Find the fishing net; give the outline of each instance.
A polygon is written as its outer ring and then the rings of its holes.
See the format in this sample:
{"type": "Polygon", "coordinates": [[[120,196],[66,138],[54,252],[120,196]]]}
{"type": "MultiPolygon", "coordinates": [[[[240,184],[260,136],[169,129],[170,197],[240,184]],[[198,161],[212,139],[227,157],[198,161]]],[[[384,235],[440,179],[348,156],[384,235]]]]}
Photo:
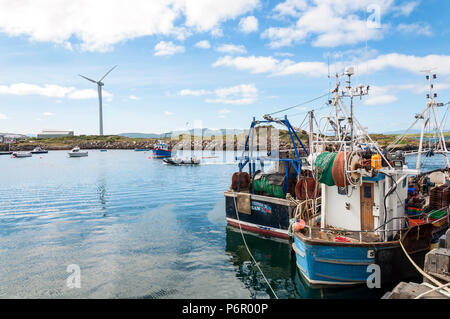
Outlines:
{"type": "Polygon", "coordinates": [[[265,175],[261,174],[253,180],[253,187],[254,191],[265,194],[272,197],[285,198],[286,196],[283,189],[284,182],[284,178],[285,178],[283,174],[269,174],[265,175]]]}
{"type": "Polygon", "coordinates": [[[329,186],[334,186],[335,184],[332,173],[332,169],[335,158],[337,155],[337,153],[329,152],[324,152],[318,156],[314,163],[315,169],[315,174],[316,172],[318,182],[325,184],[329,186]]]}

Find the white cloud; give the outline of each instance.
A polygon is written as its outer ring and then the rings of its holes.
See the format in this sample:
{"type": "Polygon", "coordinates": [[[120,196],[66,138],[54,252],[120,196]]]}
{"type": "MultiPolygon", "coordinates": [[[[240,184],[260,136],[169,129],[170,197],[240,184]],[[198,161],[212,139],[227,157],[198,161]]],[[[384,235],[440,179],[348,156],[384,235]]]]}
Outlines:
{"type": "Polygon", "coordinates": [[[179,92],[178,94],[182,96],[202,96],[208,94],[212,93],[211,92],[206,90],[200,89],[202,90],[194,90],[188,89],[184,89],[180,91],[179,92]]]}
{"type": "Polygon", "coordinates": [[[416,34],[420,35],[431,36],[432,34],[431,28],[430,25],[423,23],[413,23],[411,24],[399,24],[396,29],[401,32],[403,33],[410,34],[416,34]]]}
{"type": "Polygon", "coordinates": [[[386,86],[382,87],[378,86],[371,86],[368,96],[364,101],[365,106],[366,105],[374,105],[389,104],[394,102],[397,101],[397,97],[390,92],[392,91],[390,87],[386,86]]]}
{"type": "MultiPolygon", "coordinates": [[[[251,104],[255,102],[257,98],[258,94],[258,90],[254,84],[242,84],[235,86],[231,87],[219,88],[212,91],[203,89],[199,90],[195,90],[185,89],[180,91],[179,95],[185,96],[189,95],[194,96],[203,96],[207,95],[211,97],[205,99],[205,102],[210,103],[233,104],[251,104]]],[[[225,114],[226,110],[225,108],[221,114],[225,114]]]]}
{"type": "Polygon", "coordinates": [[[0,94],[25,95],[38,95],[50,97],[55,97],[60,98],[64,97],[69,93],[76,89],[73,87],[61,87],[63,86],[45,84],[44,86],[40,86],[32,84],[24,83],[13,84],[8,86],[6,85],[0,85],[0,94]]]}
{"type": "Polygon", "coordinates": [[[409,1],[411,2],[406,2],[399,5],[393,7],[393,10],[396,14],[397,15],[409,16],[415,9],[420,3],[420,1],[409,1]]]}
{"type": "Polygon", "coordinates": [[[195,45],[196,47],[204,49],[208,49],[212,47],[211,46],[208,40],[204,40],[197,42],[195,45]]]}
{"type": "Polygon", "coordinates": [[[118,0],[80,0],[76,1],[66,0],[53,1],[37,0],[29,0],[17,1],[12,6],[10,1],[0,0],[0,31],[10,36],[26,36],[32,41],[57,43],[70,49],[68,42],[74,38],[80,42],[79,49],[93,51],[107,51],[113,49],[115,44],[139,37],[156,35],[173,36],[182,40],[192,32],[208,32],[216,29],[225,21],[236,18],[258,7],[260,3],[259,0],[218,0],[214,1],[202,0],[136,0],[131,3],[118,0]]]}
{"type": "Polygon", "coordinates": [[[211,36],[215,38],[218,38],[223,37],[223,30],[220,28],[213,28],[215,29],[211,30],[211,36]]]}
{"type": "Polygon", "coordinates": [[[8,119],[7,115],[3,114],[4,113],[0,113],[0,120],[7,120],[8,119]]]}
{"type": "Polygon", "coordinates": [[[371,27],[365,17],[367,8],[374,4],[378,5],[383,13],[392,6],[393,0],[362,0],[358,1],[338,0],[313,0],[309,2],[288,0],[274,7],[275,13],[281,16],[285,15],[289,16],[298,17],[296,23],[286,27],[271,27],[265,30],[261,36],[270,40],[270,47],[277,48],[303,42],[312,37],[312,45],[318,47],[333,47],[344,45],[354,44],[368,40],[377,40],[382,38],[383,32],[387,29],[387,25],[383,25],[379,28],[371,27]]]}
{"type": "Polygon", "coordinates": [[[44,112],[43,115],[46,116],[52,116],[55,114],[51,112],[44,112]]]}
{"type": "Polygon", "coordinates": [[[286,1],[279,4],[274,8],[274,11],[278,14],[284,16],[290,16],[297,17],[299,16],[301,11],[305,10],[308,6],[307,0],[286,0],[286,1]]]}
{"type": "Polygon", "coordinates": [[[243,54],[247,52],[244,46],[242,45],[224,44],[215,49],[219,52],[233,54],[243,54]]]}
{"type": "Polygon", "coordinates": [[[227,114],[231,112],[229,109],[222,109],[217,112],[222,115],[223,115],[227,114]]]}
{"type": "Polygon", "coordinates": [[[274,55],[276,56],[289,57],[293,57],[294,55],[294,54],[287,52],[275,52],[274,55]]]}
{"type": "Polygon", "coordinates": [[[390,104],[396,101],[397,101],[397,97],[392,95],[384,95],[380,96],[376,96],[370,97],[365,100],[364,104],[369,105],[373,105],[390,104]]]}
{"type": "MultiPolygon", "coordinates": [[[[79,100],[88,99],[92,99],[97,98],[98,100],[98,94],[97,90],[91,89],[84,89],[80,90],[77,90],[69,94],[68,94],[67,98],[72,99],[79,100]]],[[[113,97],[113,95],[107,91],[103,90],[102,93],[102,97],[107,99],[107,101],[111,101],[113,97]]]]}
{"type": "Polygon", "coordinates": [[[185,48],[183,46],[179,45],[175,45],[173,42],[169,41],[168,42],[164,41],[160,41],[159,43],[155,45],[154,49],[155,51],[154,56],[159,56],[172,55],[177,53],[181,53],[185,52],[185,48]]]}
{"type": "Polygon", "coordinates": [[[296,63],[292,60],[286,59],[282,61],[276,59],[272,57],[267,57],[261,56],[257,57],[253,56],[245,57],[234,57],[226,56],[216,61],[213,65],[214,67],[223,66],[234,67],[240,70],[247,70],[253,73],[267,73],[275,75],[303,74],[314,77],[320,77],[328,74],[328,66],[322,62],[300,62],[296,63]]]}
{"type": "Polygon", "coordinates": [[[234,67],[240,70],[247,70],[253,73],[271,73],[275,71],[279,65],[280,61],[272,57],[257,56],[241,57],[236,57],[226,56],[218,59],[213,65],[213,67],[223,66],[234,67]]]}
{"type": "Polygon", "coordinates": [[[165,111],[164,113],[167,117],[168,116],[174,115],[174,113],[169,111],[165,111]]]}
{"type": "Polygon", "coordinates": [[[389,68],[399,69],[415,73],[420,73],[421,70],[437,68],[433,71],[436,73],[448,75],[450,74],[450,56],[446,55],[429,55],[421,57],[412,55],[408,55],[396,53],[392,53],[388,54],[380,55],[378,57],[371,59],[366,62],[361,64],[359,68],[364,74],[367,68],[369,72],[374,72],[389,68]]]}
{"type": "Polygon", "coordinates": [[[227,114],[228,114],[232,111],[228,109],[222,109],[218,111],[218,115],[219,113],[218,117],[223,119],[224,118],[228,117],[227,116],[227,114]]]}
{"type": "MultiPolygon", "coordinates": [[[[37,85],[33,84],[23,83],[15,83],[17,84],[5,85],[0,85],[0,94],[8,94],[22,96],[36,95],[54,98],[84,99],[98,98],[98,94],[97,90],[91,89],[85,89],[79,90],[74,87],[65,87],[57,85],[50,84],[46,84],[42,86],[37,85]]],[[[113,95],[107,91],[103,90],[103,95],[108,101],[112,101],[113,95]]]]}
{"type": "Polygon", "coordinates": [[[139,100],[139,98],[133,95],[131,95],[130,94],[129,99],[134,100],[139,100]]]}
{"type": "Polygon", "coordinates": [[[225,88],[216,89],[214,92],[216,96],[215,98],[206,99],[207,104],[208,103],[234,104],[251,104],[255,102],[257,98],[258,94],[258,90],[254,84],[241,84],[241,85],[225,88]]]}
{"type": "Polygon", "coordinates": [[[249,17],[242,18],[239,23],[239,29],[244,33],[249,33],[254,32],[258,30],[258,21],[256,17],[252,16],[247,16],[249,17]]]}
{"type": "MultiPolygon", "coordinates": [[[[443,75],[450,75],[450,56],[446,55],[428,55],[423,57],[396,53],[384,54],[362,62],[358,59],[354,61],[349,61],[345,64],[341,62],[330,65],[330,70],[342,70],[347,66],[354,65],[360,74],[372,73],[388,69],[398,69],[414,73],[419,73],[423,70],[436,68],[433,72],[443,75]]],[[[240,56],[236,57],[226,56],[218,59],[213,65],[215,67],[224,66],[229,67],[233,67],[239,70],[248,71],[255,74],[266,73],[272,75],[283,75],[298,74],[316,77],[324,77],[328,75],[328,66],[326,63],[317,61],[306,61],[296,62],[289,59],[279,60],[270,56],[250,56],[244,57],[240,56]]]]}

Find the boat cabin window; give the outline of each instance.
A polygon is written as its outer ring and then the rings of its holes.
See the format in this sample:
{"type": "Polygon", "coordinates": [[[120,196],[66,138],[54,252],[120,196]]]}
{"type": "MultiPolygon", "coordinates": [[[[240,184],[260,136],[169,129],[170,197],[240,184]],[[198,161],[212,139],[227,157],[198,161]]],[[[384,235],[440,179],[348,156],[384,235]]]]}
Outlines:
{"type": "Polygon", "coordinates": [[[372,196],[372,190],[370,185],[366,186],[365,184],[364,189],[364,197],[367,198],[371,198],[372,196]]]}

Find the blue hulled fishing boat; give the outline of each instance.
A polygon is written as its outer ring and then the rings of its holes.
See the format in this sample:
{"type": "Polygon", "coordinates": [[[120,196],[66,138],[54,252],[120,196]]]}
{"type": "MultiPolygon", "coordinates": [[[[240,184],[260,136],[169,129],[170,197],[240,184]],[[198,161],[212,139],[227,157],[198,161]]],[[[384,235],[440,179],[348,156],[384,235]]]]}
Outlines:
{"type": "Polygon", "coordinates": [[[161,141],[159,141],[159,143],[154,145],[153,152],[153,157],[156,158],[170,158],[172,155],[172,153],[168,144],[161,141]]]}
{"type": "MultiPolygon", "coordinates": [[[[347,86],[341,90],[337,75],[333,99],[329,101],[330,111],[328,115],[318,119],[318,133],[311,132],[310,154],[308,162],[321,189],[320,209],[316,205],[311,211],[296,215],[292,228],[294,232],[294,242],[292,246],[296,256],[296,263],[300,272],[307,282],[314,285],[352,285],[366,283],[372,273],[378,276],[380,283],[390,282],[417,275],[411,260],[419,267],[423,266],[425,254],[429,251],[431,241],[434,235],[448,228],[450,198],[448,168],[428,174],[420,172],[420,153],[430,151],[421,149],[424,129],[431,121],[429,116],[436,113],[437,104],[431,93],[425,111],[416,120],[424,119],[416,170],[406,167],[405,154],[401,151],[395,151],[395,145],[381,150],[353,115],[353,96],[362,97],[368,93],[369,87],[352,88],[350,82],[354,70],[349,67],[344,74],[347,78],[347,86]],[[346,97],[350,99],[350,111],[342,100],[346,97]]],[[[436,144],[433,153],[448,156],[441,128],[438,137],[440,142],[436,144]]]]}
{"type": "MultiPolygon", "coordinates": [[[[267,236],[289,239],[288,229],[290,225],[290,221],[295,215],[296,208],[299,202],[310,206],[315,200],[314,192],[309,192],[309,198],[303,194],[301,185],[303,186],[306,179],[297,181],[297,177],[302,175],[302,159],[305,160],[309,152],[286,117],[282,120],[274,119],[269,116],[265,116],[264,120],[253,119],[245,143],[241,157],[237,158],[239,171],[233,174],[231,188],[225,193],[226,219],[229,225],[267,236]],[[263,154],[258,154],[255,149],[256,132],[261,133],[267,125],[280,125],[289,132],[292,150],[278,151],[278,146],[271,143],[271,150],[263,154]]],[[[271,128],[266,137],[275,132],[275,128],[271,128]]],[[[315,186],[308,182],[309,190],[315,186]]],[[[261,135],[257,138],[261,141],[261,135]]]]}

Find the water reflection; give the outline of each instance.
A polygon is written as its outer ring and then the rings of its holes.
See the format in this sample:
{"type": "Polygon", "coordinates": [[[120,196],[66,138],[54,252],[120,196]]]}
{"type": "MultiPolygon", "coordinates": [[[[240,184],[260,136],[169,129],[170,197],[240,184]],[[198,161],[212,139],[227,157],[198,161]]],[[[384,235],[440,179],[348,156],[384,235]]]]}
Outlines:
{"type": "MultiPolygon", "coordinates": [[[[246,232],[244,232],[246,241],[252,253],[278,297],[283,298],[317,299],[324,298],[330,299],[335,298],[343,299],[348,298],[379,298],[388,290],[392,289],[391,286],[378,289],[369,289],[365,286],[345,287],[333,287],[335,288],[309,286],[299,272],[295,263],[295,256],[291,253],[290,242],[286,241],[269,239],[246,232]]],[[[251,293],[251,298],[274,298],[264,279],[252,262],[250,257],[244,245],[239,229],[227,226],[226,231],[226,252],[231,256],[230,260],[236,268],[236,277],[240,279],[251,293]]]]}

